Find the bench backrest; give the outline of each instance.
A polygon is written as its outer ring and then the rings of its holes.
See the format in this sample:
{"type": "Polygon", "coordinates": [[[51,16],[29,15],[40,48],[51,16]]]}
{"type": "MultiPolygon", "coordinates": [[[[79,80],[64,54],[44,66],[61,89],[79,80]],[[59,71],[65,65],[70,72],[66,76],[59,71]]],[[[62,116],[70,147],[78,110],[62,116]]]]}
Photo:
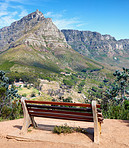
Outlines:
{"type": "MultiPolygon", "coordinates": [[[[90,104],[74,103],[58,102],[40,101],[25,100],[25,102],[28,112],[30,116],[39,117],[51,118],[60,119],[72,120],[83,121],[93,122],[93,120],[92,105],[90,104]]],[[[101,122],[103,121],[101,112],[99,103],[96,105],[97,111],[98,121],[101,122]]]]}

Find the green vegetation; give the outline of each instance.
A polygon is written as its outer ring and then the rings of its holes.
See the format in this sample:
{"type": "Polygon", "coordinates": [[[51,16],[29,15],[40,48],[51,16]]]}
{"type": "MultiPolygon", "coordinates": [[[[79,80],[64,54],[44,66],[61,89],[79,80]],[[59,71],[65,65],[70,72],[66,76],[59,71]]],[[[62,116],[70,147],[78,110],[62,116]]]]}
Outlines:
{"type": "Polygon", "coordinates": [[[85,133],[87,132],[83,129],[79,127],[69,127],[66,123],[65,125],[59,126],[55,126],[53,130],[53,133],[61,134],[61,133],[65,134],[77,132],[85,133]]]}
{"type": "Polygon", "coordinates": [[[22,113],[21,107],[19,103],[17,103],[17,99],[21,97],[17,94],[17,91],[13,85],[12,85],[10,89],[9,87],[9,78],[7,77],[5,77],[5,72],[1,71],[0,72],[0,118],[3,119],[13,119],[17,118],[21,116],[21,111],[22,113]]]}
{"type": "MultiPolygon", "coordinates": [[[[127,96],[129,93],[129,70],[124,68],[123,67],[123,71],[117,71],[113,74],[108,77],[104,74],[99,71],[95,71],[79,72],[71,71],[68,69],[63,73],[65,74],[51,73],[45,74],[41,72],[39,73],[24,72],[19,72],[15,71],[6,73],[6,76],[9,77],[8,82],[7,80],[8,85],[13,83],[14,81],[16,82],[23,81],[24,83],[24,87],[18,87],[18,91],[20,95],[24,97],[31,98],[34,100],[47,101],[55,101],[72,102],[77,101],[73,96],[73,91],[77,93],[76,94],[79,99],[77,100],[85,103],[88,102],[88,103],[93,100],[97,100],[101,105],[102,110],[104,117],[104,118],[119,119],[125,119],[123,120],[129,119],[129,101],[127,96]],[[44,92],[46,93],[41,92],[42,88],[39,80],[40,78],[49,80],[50,86],[52,84],[50,81],[55,81],[59,83],[60,89],[54,90],[53,88],[48,91],[49,93],[44,92]],[[80,95],[81,97],[83,93],[84,94],[84,98],[80,99],[79,96],[80,95]],[[65,96],[66,91],[67,95],[65,96]]],[[[7,106],[2,107],[1,113],[1,117],[0,118],[5,119],[10,119],[19,118],[21,114],[22,110],[21,112],[20,104],[17,104],[15,100],[18,99],[12,94],[9,100],[9,104],[7,104],[7,106]]],[[[6,87],[1,83],[2,84],[0,88],[0,96],[2,99],[0,100],[1,102],[5,96],[6,98],[7,92],[6,87]]],[[[12,91],[16,90],[14,86],[12,85],[11,91],[12,89],[12,91]]],[[[1,76],[1,82],[3,81],[3,77],[1,76]]],[[[2,74],[5,76],[5,73],[2,74]]]]}
{"type": "Polygon", "coordinates": [[[102,108],[103,116],[106,118],[112,119],[116,119],[129,120],[129,100],[125,100],[123,103],[118,103],[117,101],[119,100],[115,100],[115,99],[113,100],[108,103],[102,103],[102,108]]]}
{"type": "Polygon", "coordinates": [[[102,99],[103,98],[103,94],[101,93],[103,93],[103,89],[93,86],[92,87],[92,88],[88,90],[88,99],[91,100],[102,99]]]}
{"type": "Polygon", "coordinates": [[[64,85],[69,85],[67,86],[72,87],[74,85],[74,81],[65,79],[63,81],[64,85]]]}
{"type": "Polygon", "coordinates": [[[112,75],[114,75],[116,79],[115,78],[113,82],[110,82],[110,80],[104,79],[102,84],[99,85],[99,88],[95,86],[92,86],[88,91],[89,95],[88,96],[88,100],[86,100],[86,102],[90,100],[90,101],[94,99],[101,103],[102,111],[105,118],[118,119],[128,120],[129,118],[129,101],[127,97],[126,97],[128,93],[129,83],[129,69],[123,68],[123,70],[122,72],[118,70],[112,75]]]}
{"type": "Polygon", "coordinates": [[[78,92],[80,92],[81,93],[85,84],[85,81],[83,79],[80,83],[79,85],[78,83],[78,92]]]}
{"type": "Polygon", "coordinates": [[[19,95],[23,96],[24,97],[30,98],[31,97],[38,96],[39,92],[39,90],[31,86],[30,88],[29,84],[27,87],[18,88],[18,91],[19,95]]]}
{"type": "Polygon", "coordinates": [[[67,97],[69,98],[63,99],[63,102],[69,102],[73,103],[72,99],[73,101],[72,97],[67,97]]]}
{"type": "Polygon", "coordinates": [[[10,69],[15,63],[14,62],[6,61],[0,64],[0,69],[1,69],[5,71],[10,71],[10,69]]]}

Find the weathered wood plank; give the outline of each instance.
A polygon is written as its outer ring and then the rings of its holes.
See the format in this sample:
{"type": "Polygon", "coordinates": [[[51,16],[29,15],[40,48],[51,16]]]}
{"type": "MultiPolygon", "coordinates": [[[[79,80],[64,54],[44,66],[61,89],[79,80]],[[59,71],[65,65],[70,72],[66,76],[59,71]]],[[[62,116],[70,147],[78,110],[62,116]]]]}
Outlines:
{"type": "Polygon", "coordinates": [[[28,128],[30,125],[31,123],[32,125],[32,123],[29,113],[28,115],[28,111],[25,103],[26,98],[22,97],[21,100],[21,102],[23,110],[24,117],[23,126],[21,131],[21,135],[22,134],[26,133],[28,128]]]}
{"type": "Polygon", "coordinates": [[[97,110],[96,105],[96,101],[92,101],[92,109],[93,113],[94,127],[94,142],[98,144],[99,144],[100,136],[99,127],[98,123],[97,110]]]}
{"type": "Polygon", "coordinates": [[[33,108],[31,107],[36,108],[41,108],[52,109],[65,110],[78,111],[91,112],[92,112],[92,109],[90,108],[79,108],[67,107],[53,106],[40,105],[30,104],[26,104],[27,108],[33,108]]]}
{"type": "MultiPolygon", "coordinates": [[[[87,107],[92,107],[92,105],[90,104],[74,103],[70,103],[62,102],[57,102],[43,101],[37,101],[29,100],[24,101],[27,103],[43,104],[57,105],[68,106],[74,106],[87,107]]],[[[100,108],[100,104],[97,104],[97,108],[100,108]]]]}
{"type": "Polygon", "coordinates": [[[32,108],[28,108],[29,113],[32,112],[43,112],[54,113],[67,114],[78,115],[89,116],[93,117],[93,114],[92,113],[78,112],[67,111],[55,110],[49,110],[51,109],[47,110],[43,109],[32,108]]]}
{"type": "Polygon", "coordinates": [[[30,114],[31,116],[40,117],[48,118],[61,119],[69,120],[82,121],[93,122],[93,118],[83,118],[79,117],[69,116],[58,115],[54,114],[55,115],[49,114],[50,115],[46,114],[44,114],[40,113],[42,114],[36,113],[32,113],[30,114]]]}

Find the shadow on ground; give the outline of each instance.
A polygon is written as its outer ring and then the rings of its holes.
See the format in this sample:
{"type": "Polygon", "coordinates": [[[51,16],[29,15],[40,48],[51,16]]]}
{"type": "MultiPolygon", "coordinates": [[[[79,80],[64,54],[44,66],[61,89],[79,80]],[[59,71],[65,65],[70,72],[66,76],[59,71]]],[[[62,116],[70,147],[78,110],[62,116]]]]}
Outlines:
{"type": "Polygon", "coordinates": [[[126,126],[129,126],[129,120],[124,120],[120,121],[123,122],[127,124],[126,126]]]}
{"type": "MultiPolygon", "coordinates": [[[[48,125],[42,124],[38,124],[38,129],[37,127],[38,130],[51,131],[52,132],[55,126],[56,125],[48,125]]],[[[93,141],[94,129],[95,128],[90,127],[88,128],[82,128],[85,132],[86,130],[86,133],[82,133],[87,136],[93,141]]]]}
{"type": "MultiPolygon", "coordinates": [[[[56,125],[52,125],[48,124],[50,125],[46,124],[48,125],[44,124],[38,124],[38,127],[35,129],[37,130],[50,131],[51,133],[56,125]]],[[[84,131],[86,132],[82,133],[83,134],[89,138],[89,139],[93,141],[94,129],[93,127],[90,127],[86,128],[80,128],[84,131]]],[[[22,128],[22,126],[16,125],[13,126],[13,127],[18,129],[21,130],[22,128]]],[[[31,127],[32,127],[32,126],[31,125],[31,127]]]]}

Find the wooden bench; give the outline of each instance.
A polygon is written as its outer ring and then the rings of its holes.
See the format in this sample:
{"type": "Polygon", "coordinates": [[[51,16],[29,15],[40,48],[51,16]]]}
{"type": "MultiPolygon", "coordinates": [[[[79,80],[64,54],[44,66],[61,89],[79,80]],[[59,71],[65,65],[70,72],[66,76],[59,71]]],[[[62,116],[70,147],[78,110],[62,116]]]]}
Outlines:
{"type": "Polygon", "coordinates": [[[99,143],[100,136],[101,132],[101,124],[103,121],[102,115],[99,104],[96,104],[96,101],[92,101],[92,104],[71,103],[59,102],[38,101],[27,100],[23,97],[21,100],[24,115],[24,119],[23,126],[21,132],[22,134],[26,133],[28,128],[31,124],[36,128],[37,126],[36,121],[35,123],[34,117],[54,118],[57,119],[74,120],[79,121],[90,122],[94,122],[94,141],[95,143],[99,143]]]}

